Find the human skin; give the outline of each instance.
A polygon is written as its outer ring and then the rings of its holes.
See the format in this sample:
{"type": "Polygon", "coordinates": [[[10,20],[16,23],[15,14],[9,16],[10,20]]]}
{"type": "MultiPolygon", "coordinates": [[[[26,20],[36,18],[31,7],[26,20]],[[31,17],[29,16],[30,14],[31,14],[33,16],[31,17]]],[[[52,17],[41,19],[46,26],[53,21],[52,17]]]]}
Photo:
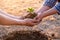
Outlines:
{"type": "MultiPolygon", "coordinates": [[[[39,15],[43,16],[41,14],[46,11],[50,9],[52,7],[46,6],[42,6],[41,9],[40,9],[34,12],[38,15],[33,19],[40,20],[36,18],[40,18],[39,15]]],[[[42,19],[41,18],[41,20],[42,20],[42,19]]]]}
{"type": "Polygon", "coordinates": [[[50,9],[52,7],[46,6],[42,6],[41,9],[35,11],[36,14],[45,12],[46,11],[50,9]]]}
{"type": "Polygon", "coordinates": [[[39,13],[38,14],[34,19],[38,21],[38,22],[44,18],[46,17],[57,13],[57,10],[53,8],[49,9],[49,10],[39,13]]]}
{"type": "Polygon", "coordinates": [[[37,16],[33,19],[38,20],[38,22],[43,19],[43,18],[54,14],[58,12],[58,11],[55,6],[55,5],[57,1],[58,0],[53,0],[49,1],[51,0],[46,0],[44,4],[41,9],[36,12],[37,14],[37,16]],[[55,7],[55,8],[54,9],[54,7],[55,7]]]}
{"type": "Polygon", "coordinates": [[[37,23],[30,23],[33,22],[32,19],[28,19],[24,20],[19,19],[19,17],[16,17],[12,15],[8,14],[7,14],[4,12],[0,10],[0,24],[7,25],[33,25],[37,23]]]}

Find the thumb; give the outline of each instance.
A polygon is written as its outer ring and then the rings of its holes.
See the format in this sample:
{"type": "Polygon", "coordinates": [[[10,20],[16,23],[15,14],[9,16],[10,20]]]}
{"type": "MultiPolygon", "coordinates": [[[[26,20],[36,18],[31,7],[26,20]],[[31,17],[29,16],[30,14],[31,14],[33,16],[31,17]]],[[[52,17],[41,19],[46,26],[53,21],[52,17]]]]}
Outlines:
{"type": "Polygon", "coordinates": [[[34,19],[35,20],[39,19],[38,18],[37,15],[34,19]]]}
{"type": "Polygon", "coordinates": [[[33,19],[38,20],[39,19],[39,15],[38,15],[33,19]]]}

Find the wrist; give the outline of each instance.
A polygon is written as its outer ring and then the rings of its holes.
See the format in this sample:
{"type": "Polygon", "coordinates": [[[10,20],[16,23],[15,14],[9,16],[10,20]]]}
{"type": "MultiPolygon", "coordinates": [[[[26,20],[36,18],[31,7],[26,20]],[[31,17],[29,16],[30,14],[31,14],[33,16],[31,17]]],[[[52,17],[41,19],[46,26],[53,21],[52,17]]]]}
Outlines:
{"type": "Polygon", "coordinates": [[[24,20],[20,22],[22,23],[20,24],[25,25],[26,23],[26,21],[24,20]]]}
{"type": "Polygon", "coordinates": [[[18,22],[19,25],[24,25],[25,23],[25,21],[23,20],[19,21],[18,22]]]}
{"type": "Polygon", "coordinates": [[[38,13],[38,15],[42,21],[43,18],[43,13],[38,13]]]}
{"type": "Polygon", "coordinates": [[[39,14],[44,12],[42,12],[36,11],[38,12],[33,12],[36,13],[38,15],[39,14]]]}

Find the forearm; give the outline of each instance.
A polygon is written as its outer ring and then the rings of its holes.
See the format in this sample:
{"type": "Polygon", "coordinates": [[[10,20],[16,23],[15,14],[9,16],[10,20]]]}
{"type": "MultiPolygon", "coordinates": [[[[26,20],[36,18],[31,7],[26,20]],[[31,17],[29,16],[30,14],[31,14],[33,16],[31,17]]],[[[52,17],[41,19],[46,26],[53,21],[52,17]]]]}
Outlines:
{"type": "Polygon", "coordinates": [[[41,13],[48,10],[54,6],[55,6],[55,5],[57,1],[58,0],[45,0],[45,1],[41,9],[40,9],[35,13],[41,13]]]}
{"type": "Polygon", "coordinates": [[[53,8],[52,8],[50,9],[49,10],[42,13],[40,13],[40,18],[43,19],[45,17],[58,13],[56,12],[58,11],[53,8]]]}
{"type": "Polygon", "coordinates": [[[46,6],[42,6],[40,10],[39,8],[38,12],[37,10],[36,13],[42,13],[50,9],[52,7],[46,6]]]}
{"type": "Polygon", "coordinates": [[[8,13],[0,9],[0,13],[1,13],[5,15],[13,18],[20,19],[20,17],[8,14],[8,13]]]}
{"type": "Polygon", "coordinates": [[[60,14],[60,2],[58,2],[54,7],[42,13],[38,13],[38,14],[40,17],[41,19],[50,15],[56,14],[56,13],[60,14]],[[39,14],[40,14],[41,15],[39,15],[39,14]]]}
{"type": "Polygon", "coordinates": [[[0,13],[0,24],[5,24],[9,25],[14,24],[22,24],[22,21],[24,20],[21,20],[9,17],[5,15],[0,13]]]}

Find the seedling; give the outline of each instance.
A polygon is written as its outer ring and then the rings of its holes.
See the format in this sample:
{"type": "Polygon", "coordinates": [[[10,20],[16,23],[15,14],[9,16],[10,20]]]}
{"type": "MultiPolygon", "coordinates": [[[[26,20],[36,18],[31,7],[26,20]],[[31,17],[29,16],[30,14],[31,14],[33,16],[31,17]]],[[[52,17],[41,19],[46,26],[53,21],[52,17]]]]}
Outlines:
{"type": "Polygon", "coordinates": [[[28,7],[27,12],[32,13],[34,12],[34,8],[29,8],[28,7]]]}
{"type": "Polygon", "coordinates": [[[32,8],[28,8],[27,11],[29,14],[24,17],[26,18],[33,18],[38,14],[34,13],[34,8],[30,7],[32,8]]]}

